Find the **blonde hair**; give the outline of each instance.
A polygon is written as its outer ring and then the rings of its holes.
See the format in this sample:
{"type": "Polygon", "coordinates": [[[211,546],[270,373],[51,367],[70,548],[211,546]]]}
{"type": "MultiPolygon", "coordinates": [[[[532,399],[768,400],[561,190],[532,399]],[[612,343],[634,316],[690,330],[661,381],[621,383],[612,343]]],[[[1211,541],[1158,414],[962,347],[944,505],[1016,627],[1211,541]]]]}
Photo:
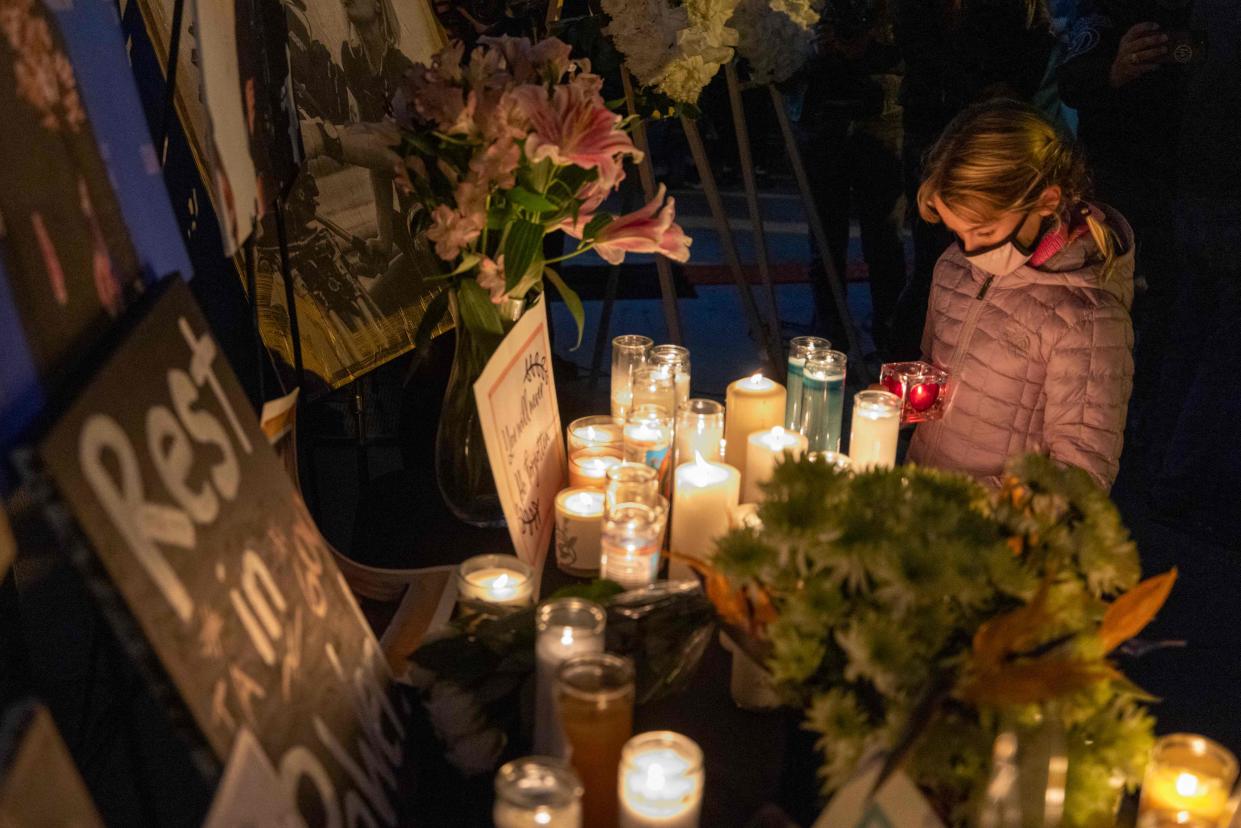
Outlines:
{"type": "MultiPolygon", "coordinates": [[[[1027,212],[1038,207],[1041,194],[1049,187],[1058,186],[1062,193],[1056,216],[1062,220],[1066,209],[1085,201],[1091,187],[1084,154],[1073,139],[1064,135],[1034,107],[1012,100],[998,99],[967,108],[950,123],[926,157],[922,181],[917,194],[917,208],[923,219],[934,224],[942,220],[933,204],[936,196],[953,210],[977,222],[991,221],[1008,212],[1027,212]]],[[[1114,268],[1118,243],[1112,229],[1089,212],[1084,217],[1101,256],[1100,279],[1106,280],[1114,268]]]]}

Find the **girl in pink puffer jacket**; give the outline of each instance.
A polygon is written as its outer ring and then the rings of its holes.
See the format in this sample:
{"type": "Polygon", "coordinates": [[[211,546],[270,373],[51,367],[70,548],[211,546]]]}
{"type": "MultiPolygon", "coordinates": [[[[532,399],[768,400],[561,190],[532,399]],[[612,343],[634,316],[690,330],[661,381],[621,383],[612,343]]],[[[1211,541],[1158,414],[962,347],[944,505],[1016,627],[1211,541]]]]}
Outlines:
{"type": "Polygon", "coordinates": [[[1117,474],[1133,370],[1133,334],[1129,311],[1132,296],[1133,254],[1132,231],[1119,213],[1084,200],[1088,177],[1080,149],[1034,109],[1013,101],[992,101],[966,110],[951,123],[930,153],[918,197],[919,212],[928,222],[942,221],[959,239],[936,264],[922,348],[926,359],[946,367],[952,375],[952,398],[943,419],[917,426],[908,456],[913,462],[967,473],[997,486],[1007,458],[1029,452],[1044,452],[1062,463],[1084,469],[1104,488],[1109,490],[1117,474]]]}

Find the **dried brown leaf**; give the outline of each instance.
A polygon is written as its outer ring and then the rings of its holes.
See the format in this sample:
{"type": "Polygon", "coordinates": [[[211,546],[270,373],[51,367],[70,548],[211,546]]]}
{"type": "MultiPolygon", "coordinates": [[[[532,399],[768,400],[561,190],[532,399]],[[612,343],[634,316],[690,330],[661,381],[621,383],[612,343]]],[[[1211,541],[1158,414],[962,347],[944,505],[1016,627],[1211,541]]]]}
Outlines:
{"type": "Polygon", "coordinates": [[[1175,567],[1167,572],[1147,579],[1119,597],[1108,607],[1098,632],[1099,638],[1105,648],[1105,652],[1109,652],[1136,635],[1151,621],[1166,601],[1179,573],[1175,567]]]}

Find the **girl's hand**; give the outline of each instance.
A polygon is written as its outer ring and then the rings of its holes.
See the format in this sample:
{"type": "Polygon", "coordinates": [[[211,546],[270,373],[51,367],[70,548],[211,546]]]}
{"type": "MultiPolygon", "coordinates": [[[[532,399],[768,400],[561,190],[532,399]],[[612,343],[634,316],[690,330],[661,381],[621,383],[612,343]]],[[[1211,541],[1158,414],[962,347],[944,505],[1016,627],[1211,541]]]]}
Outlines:
{"type": "Polygon", "coordinates": [[[1167,52],[1168,35],[1162,33],[1158,24],[1153,22],[1137,23],[1127,31],[1120,41],[1119,48],[1110,70],[1110,82],[1113,88],[1119,88],[1160,67],[1160,60],[1167,52]]]}

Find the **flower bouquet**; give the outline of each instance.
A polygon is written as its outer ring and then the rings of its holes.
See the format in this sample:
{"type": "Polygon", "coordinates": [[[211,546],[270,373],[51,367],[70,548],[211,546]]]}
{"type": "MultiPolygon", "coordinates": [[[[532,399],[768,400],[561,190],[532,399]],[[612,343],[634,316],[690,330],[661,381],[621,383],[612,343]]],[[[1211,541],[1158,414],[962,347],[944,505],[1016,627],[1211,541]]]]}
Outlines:
{"type": "Polygon", "coordinates": [[[529,302],[541,295],[545,278],[557,288],[578,325],[579,343],[584,316],[582,302],[549,266],[592,250],[611,264],[620,264],[627,253],[655,253],[686,262],[691,241],[674,221],[675,202],[661,189],[652,201],[633,213],[616,217],[602,206],[624,177],[624,161],[641,159],[628,134],[630,122],[610,110],[600,95],[601,80],[584,61],[571,60],[569,45],[552,37],[534,44],[525,38],[484,38],[467,59],[459,42],[436,54],[429,65],[414,65],[393,107],[401,135],[399,179],[410,207],[411,232],[425,235],[444,264],[445,289],[432,299],[415,340],[423,347],[446,315],[457,324],[457,348],[437,441],[437,474],[446,502],[460,518],[477,525],[495,525],[502,519],[474,405],[472,386],[507,329],[529,302]],[[544,237],[561,230],[578,241],[570,252],[545,258],[544,237]]]}
{"type": "Polygon", "coordinates": [[[1106,494],[1078,470],[1061,468],[1045,457],[1030,456],[1013,464],[1002,490],[993,496],[964,476],[911,467],[852,475],[807,460],[779,465],[760,508],[762,527],[736,530],[721,539],[712,563],[697,562],[719,615],[766,667],[788,702],[805,708],[805,727],[818,734],[823,792],[830,796],[854,774],[863,757],[877,750],[885,753],[884,774],[902,767],[949,825],[967,825],[986,805],[992,745],[1001,729],[1036,727],[1049,718],[1062,725],[1067,768],[1064,826],[1111,825],[1122,788],[1138,783],[1152,739],[1153,722],[1141,703],[1150,699],[1124,677],[1108,656],[1142,629],[1166,599],[1176,571],[1140,583],[1137,553],[1106,494]]]}
{"type": "Polygon", "coordinates": [[[821,16],[822,0],[741,0],[731,21],[738,33],[737,51],[747,70],[750,81],[756,84],[782,83],[796,74],[814,53],[818,34],[816,28],[821,16]]]}

